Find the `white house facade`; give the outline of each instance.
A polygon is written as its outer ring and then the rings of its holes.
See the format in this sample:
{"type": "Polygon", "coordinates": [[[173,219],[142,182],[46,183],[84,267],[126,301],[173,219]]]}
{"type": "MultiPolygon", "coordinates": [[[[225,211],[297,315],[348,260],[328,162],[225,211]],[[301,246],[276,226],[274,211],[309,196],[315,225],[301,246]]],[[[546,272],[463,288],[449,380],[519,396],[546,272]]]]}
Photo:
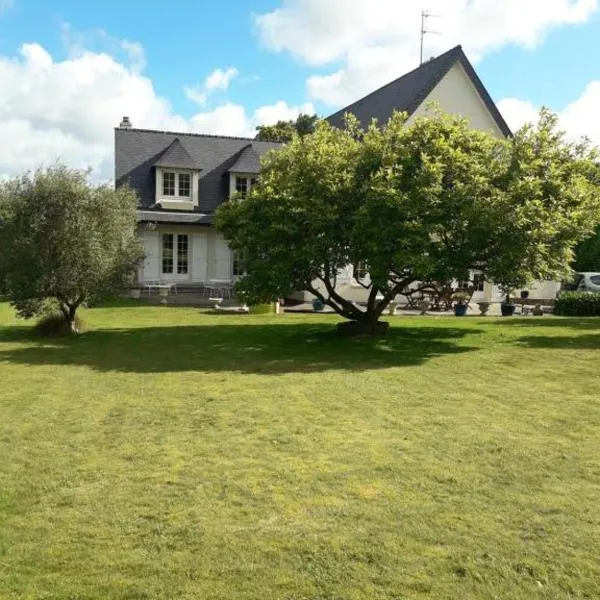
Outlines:
{"type": "Polygon", "coordinates": [[[134,129],[125,117],[115,132],[115,176],[117,185],[129,185],[137,192],[140,200],[138,215],[140,235],[144,244],[144,259],[138,270],[138,284],[175,284],[179,286],[231,287],[242,273],[243,268],[238,256],[231,252],[224,239],[213,227],[215,209],[235,192],[245,195],[256,181],[260,166],[260,157],[269,151],[278,148],[277,144],[242,138],[134,129]]]}

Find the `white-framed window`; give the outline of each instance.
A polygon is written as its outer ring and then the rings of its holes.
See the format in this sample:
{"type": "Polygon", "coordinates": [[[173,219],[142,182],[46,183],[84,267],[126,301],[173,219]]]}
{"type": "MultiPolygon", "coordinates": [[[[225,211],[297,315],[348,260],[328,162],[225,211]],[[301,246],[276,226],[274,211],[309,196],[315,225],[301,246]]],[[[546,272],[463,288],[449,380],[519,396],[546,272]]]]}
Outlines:
{"type": "Polygon", "coordinates": [[[235,277],[239,277],[245,275],[245,267],[242,254],[240,251],[232,251],[232,275],[235,277]]]}
{"type": "Polygon", "coordinates": [[[477,292],[482,292],[484,291],[485,279],[484,275],[480,273],[475,273],[473,276],[473,281],[474,291],[477,292]]]}
{"type": "Polygon", "coordinates": [[[178,274],[187,274],[189,267],[189,239],[187,234],[162,233],[162,274],[172,274],[175,272],[178,274]]]}
{"type": "Polygon", "coordinates": [[[256,177],[252,177],[240,175],[236,175],[235,178],[235,191],[243,197],[245,197],[253,186],[255,185],[257,181],[256,177]]]}
{"type": "Polygon", "coordinates": [[[162,196],[177,199],[191,200],[191,173],[172,171],[163,171],[162,176],[162,196]]]}

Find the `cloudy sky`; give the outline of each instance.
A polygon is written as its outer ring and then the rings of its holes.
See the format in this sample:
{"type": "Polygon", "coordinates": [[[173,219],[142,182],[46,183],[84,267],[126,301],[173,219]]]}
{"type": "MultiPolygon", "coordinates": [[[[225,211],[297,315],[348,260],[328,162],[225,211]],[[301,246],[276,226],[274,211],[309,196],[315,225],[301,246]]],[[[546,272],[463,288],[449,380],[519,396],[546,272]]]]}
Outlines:
{"type": "Polygon", "coordinates": [[[600,59],[600,0],[173,0],[159,3],[146,0],[0,0],[0,177],[59,160],[73,166],[93,168],[97,180],[110,180],[113,169],[113,130],[123,114],[130,116],[134,126],[233,135],[252,135],[256,125],[293,117],[300,111],[327,115],[418,65],[420,12],[424,7],[436,15],[429,26],[440,33],[427,36],[425,57],[435,56],[460,42],[512,128],[534,118],[539,106],[546,105],[560,114],[562,126],[573,136],[588,135],[600,145],[600,59]]]}

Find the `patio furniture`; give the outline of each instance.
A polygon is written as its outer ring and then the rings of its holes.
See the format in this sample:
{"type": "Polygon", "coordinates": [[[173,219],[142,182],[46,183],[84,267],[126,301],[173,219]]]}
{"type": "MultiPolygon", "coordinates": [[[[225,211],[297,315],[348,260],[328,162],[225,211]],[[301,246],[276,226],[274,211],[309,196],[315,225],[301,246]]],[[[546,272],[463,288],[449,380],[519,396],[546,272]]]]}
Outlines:
{"type": "Polygon", "coordinates": [[[160,295],[165,297],[172,293],[177,294],[177,288],[175,283],[166,283],[154,281],[144,283],[144,287],[148,292],[149,297],[153,291],[157,291],[160,295]]]}

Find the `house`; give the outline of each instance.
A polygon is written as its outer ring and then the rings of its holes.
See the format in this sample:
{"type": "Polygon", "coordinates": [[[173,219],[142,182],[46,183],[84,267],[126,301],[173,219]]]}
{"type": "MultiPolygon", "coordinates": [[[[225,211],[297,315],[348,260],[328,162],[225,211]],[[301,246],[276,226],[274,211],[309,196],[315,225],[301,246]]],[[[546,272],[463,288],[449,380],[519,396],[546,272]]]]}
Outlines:
{"type": "MultiPolygon", "coordinates": [[[[145,260],[138,273],[139,283],[154,282],[215,286],[230,285],[242,274],[241,260],[230,251],[222,236],[212,228],[215,209],[235,191],[245,193],[250,189],[259,172],[261,156],[280,145],[241,138],[135,129],[126,116],[115,131],[115,179],[117,185],[129,184],[140,195],[139,221],[145,249],[145,260]]],[[[427,113],[434,102],[445,113],[463,115],[474,127],[504,138],[512,133],[461,47],[457,46],[326,118],[333,126],[343,126],[344,113],[352,112],[366,128],[375,117],[381,123],[386,123],[394,110],[407,111],[410,121],[427,113]]],[[[338,288],[350,300],[361,301],[367,297],[364,288],[357,283],[351,265],[338,274],[338,288]]],[[[501,291],[472,272],[471,281],[476,287],[474,300],[498,300],[501,291]]],[[[539,282],[530,288],[532,298],[554,298],[559,287],[555,282],[539,282]]]]}
{"type": "Polygon", "coordinates": [[[146,258],[138,271],[138,284],[155,282],[218,287],[230,285],[241,273],[242,263],[233,255],[222,237],[213,228],[214,210],[234,192],[246,193],[252,186],[259,172],[261,156],[280,145],[243,138],[135,129],[126,116],[115,131],[115,180],[117,186],[129,184],[139,195],[138,220],[146,258]]]}
{"type": "MultiPolygon", "coordinates": [[[[511,131],[460,45],[459,45],[338,111],[327,118],[329,123],[342,128],[346,112],[355,115],[364,129],[375,119],[381,124],[386,123],[395,110],[404,111],[409,115],[408,126],[416,117],[424,116],[431,110],[434,103],[445,113],[460,115],[468,119],[473,128],[490,132],[499,137],[511,137],[511,131]]],[[[458,288],[469,284],[475,288],[474,301],[497,301],[503,296],[501,290],[496,286],[484,281],[477,273],[471,273],[470,282],[454,282],[458,288]]],[[[356,281],[352,266],[348,266],[337,278],[338,287],[344,296],[355,301],[366,300],[366,291],[356,281]]],[[[529,288],[531,298],[554,298],[560,287],[559,283],[552,281],[532,282],[529,288]]]]}

